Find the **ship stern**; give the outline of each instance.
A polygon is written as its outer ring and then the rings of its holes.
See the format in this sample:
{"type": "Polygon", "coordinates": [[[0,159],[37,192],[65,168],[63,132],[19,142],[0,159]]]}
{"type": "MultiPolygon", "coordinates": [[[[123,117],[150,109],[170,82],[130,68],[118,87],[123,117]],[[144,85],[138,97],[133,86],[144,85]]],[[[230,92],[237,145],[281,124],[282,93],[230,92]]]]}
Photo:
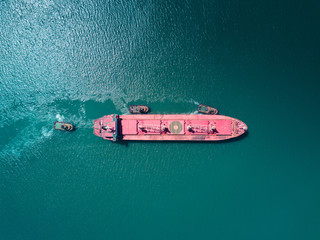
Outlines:
{"type": "Polygon", "coordinates": [[[114,142],[118,140],[118,122],[119,116],[116,114],[112,114],[114,115],[107,115],[101,118],[94,120],[94,134],[107,140],[110,140],[114,142]]]}

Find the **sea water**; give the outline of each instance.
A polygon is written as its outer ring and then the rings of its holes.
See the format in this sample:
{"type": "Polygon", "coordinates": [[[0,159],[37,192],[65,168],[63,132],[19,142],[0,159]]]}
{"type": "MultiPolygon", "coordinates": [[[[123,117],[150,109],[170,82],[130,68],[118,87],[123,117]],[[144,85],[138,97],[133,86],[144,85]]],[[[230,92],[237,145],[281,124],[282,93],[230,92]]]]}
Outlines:
{"type": "Polygon", "coordinates": [[[211,1],[207,0],[193,1],[119,1],[3,0],[0,4],[0,239],[193,239],[320,239],[320,171],[318,130],[319,108],[319,73],[320,33],[318,25],[320,6],[316,1],[301,2],[295,1],[211,1]],[[249,128],[248,135],[236,141],[214,143],[206,142],[133,142],[111,143],[93,135],[93,120],[107,114],[128,114],[130,104],[144,104],[150,106],[152,114],[195,114],[199,103],[210,105],[219,109],[221,114],[237,118],[245,122],[249,128]],[[71,133],[52,130],[54,121],[65,121],[75,123],[77,130],[71,133]]]}

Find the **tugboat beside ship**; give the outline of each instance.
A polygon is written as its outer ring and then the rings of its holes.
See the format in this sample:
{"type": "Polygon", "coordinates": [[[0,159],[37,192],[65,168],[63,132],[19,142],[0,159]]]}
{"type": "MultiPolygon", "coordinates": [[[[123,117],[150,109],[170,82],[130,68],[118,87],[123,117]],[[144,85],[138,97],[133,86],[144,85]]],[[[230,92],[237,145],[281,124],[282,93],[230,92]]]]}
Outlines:
{"type": "Polygon", "coordinates": [[[149,108],[148,106],[142,105],[131,105],[129,108],[130,113],[135,114],[143,114],[148,113],[150,109],[149,108]]]}
{"type": "Polygon", "coordinates": [[[215,108],[201,104],[199,104],[198,107],[198,111],[199,113],[210,114],[214,115],[218,114],[218,110],[215,108]]]}

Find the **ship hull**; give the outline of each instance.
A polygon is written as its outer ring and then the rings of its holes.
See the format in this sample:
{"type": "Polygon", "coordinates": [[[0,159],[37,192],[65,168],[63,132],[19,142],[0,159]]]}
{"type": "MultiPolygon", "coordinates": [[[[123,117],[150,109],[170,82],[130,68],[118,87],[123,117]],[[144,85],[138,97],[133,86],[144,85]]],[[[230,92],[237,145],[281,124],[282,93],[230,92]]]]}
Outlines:
{"type": "Polygon", "coordinates": [[[152,141],[220,141],[238,137],[247,131],[247,125],[243,122],[237,119],[231,117],[219,115],[188,115],[180,114],[170,115],[166,114],[144,115],[118,115],[114,114],[105,116],[94,121],[94,134],[105,139],[115,141],[119,140],[152,141]]]}

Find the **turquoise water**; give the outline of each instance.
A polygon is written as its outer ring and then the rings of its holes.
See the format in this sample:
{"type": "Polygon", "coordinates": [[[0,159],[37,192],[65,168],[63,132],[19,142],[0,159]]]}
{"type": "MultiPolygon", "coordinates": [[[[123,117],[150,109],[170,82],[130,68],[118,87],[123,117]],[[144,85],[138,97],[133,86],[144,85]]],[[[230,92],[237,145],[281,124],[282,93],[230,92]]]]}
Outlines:
{"type": "Polygon", "coordinates": [[[182,1],[79,1],[39,0],[5,1],[0,2],[0,239],[245,239],[320,239],[320,174],[318,124],[319,115],[320,39],[319,21],[320,5],[315,1],[182,1]],[[154,113],[195,113],[198,102],[219,108],[221,114],[238,118],[249,126],[249,135],[236,141],[218,143],[142,142],[113,143],[94,136],[92,128],[93,119],[112,113],[127,114],[130,104],[147,104],[154,113]],[[79,128],[73,133],[53,131],[53,122],[59,120],[71,121],[79,128]]]}

